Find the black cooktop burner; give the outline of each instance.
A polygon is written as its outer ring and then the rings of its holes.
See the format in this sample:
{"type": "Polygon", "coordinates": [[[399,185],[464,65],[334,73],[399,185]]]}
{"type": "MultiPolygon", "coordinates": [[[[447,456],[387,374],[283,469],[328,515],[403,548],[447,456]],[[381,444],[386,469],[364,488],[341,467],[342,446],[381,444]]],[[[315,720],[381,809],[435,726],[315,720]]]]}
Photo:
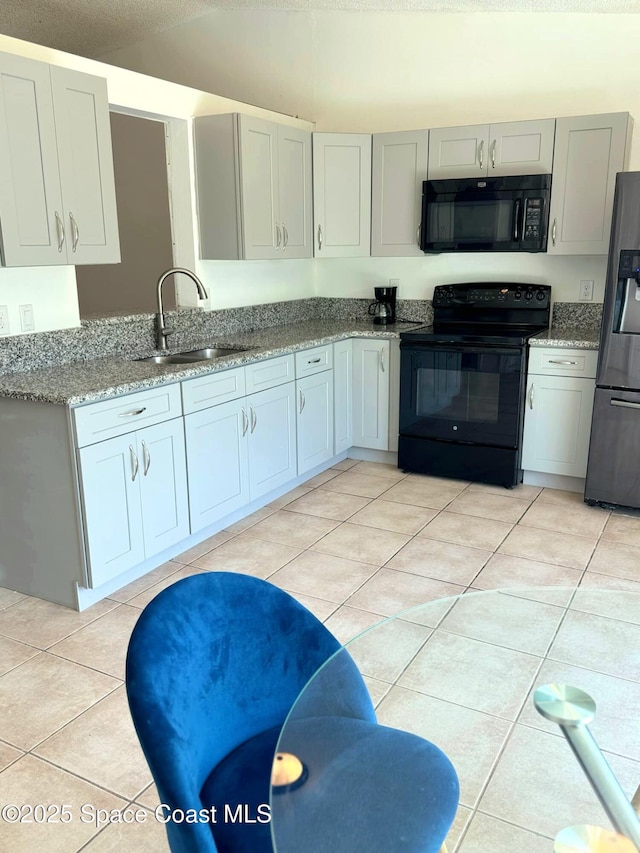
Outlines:
{"type": "Polygon", "coordinates": [[[424,326],[400,333],[401,340],[419,342],[428,342],[440,344],[453,343],[476,344],[490,344],[498,346],[524,346],[531,337],[547,328],[543,326],[533,328],[517,329],[504,326],[480,326],[462,325],[445,326],[424,326]]]}
{"type": "Polygon", "coordinates": [[[434,290],[433,304],[434,318],[433,325],[405,331],[399,335],[404,342],[456,343],[504,346],[524,346],[530,337],[547,328],[549,323],[551,288],[546,285],[511,283],[481,282],[437,286],[434,290]]]}

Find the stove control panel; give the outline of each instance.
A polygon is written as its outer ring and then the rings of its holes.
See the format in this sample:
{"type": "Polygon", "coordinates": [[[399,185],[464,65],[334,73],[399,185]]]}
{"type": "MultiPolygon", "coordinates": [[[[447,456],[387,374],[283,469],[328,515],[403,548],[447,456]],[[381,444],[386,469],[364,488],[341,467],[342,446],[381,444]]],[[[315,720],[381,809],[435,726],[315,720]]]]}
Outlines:
{"type": "Polygon", "coordinates": [[[510,283],[471,283],[467,284],[441,285],[434,288],[433,303],[435,307],[443,308],[459,306],[526,308],[536,309],[547,308],[550,303],[551,286],[545,285],[510,283]]]}

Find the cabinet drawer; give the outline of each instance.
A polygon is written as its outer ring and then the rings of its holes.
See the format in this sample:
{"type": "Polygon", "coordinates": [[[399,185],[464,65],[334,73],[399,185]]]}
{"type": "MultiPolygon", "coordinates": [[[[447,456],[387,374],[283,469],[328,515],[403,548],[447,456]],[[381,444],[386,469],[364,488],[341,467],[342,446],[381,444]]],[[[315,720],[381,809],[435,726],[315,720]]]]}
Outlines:
{"type": "Polygon", "coordinates": [[[182,382],[182,396],[184,415],[208,408],[214,405],[232,401],[245,395],[245,367],[240,367],[229,370],[218,372],[182,382]]]}
{"type": "Polygon", "coordinates": [[[80,407],[73,410],[73,417],[77,446],[82,447],[180,416],[182,412],[180,386],[176,383],[80,407]]]}
{"type": "Polygon", "coordinates": [[[293,380],[294,376],[294,356],[293,354],[269,359],[245,366],[246,392],[247,394],[277,386],[293,380]]]}
{"type": "Polygon", "coordinates": [[[295,375],[297,379],[323,371],[332,368],[333,364],[333,356],[332,345],[329,344],[302,351],[295,354],[295,375]]]}
{"type": "Polygon", "coordinates": [[[528,372],[545,375],[571,376],[587,378],[595,378],[598,355],[598,350],[593,350],[558,348],[544,348],[532,347],[530,351],[528,372]]]}

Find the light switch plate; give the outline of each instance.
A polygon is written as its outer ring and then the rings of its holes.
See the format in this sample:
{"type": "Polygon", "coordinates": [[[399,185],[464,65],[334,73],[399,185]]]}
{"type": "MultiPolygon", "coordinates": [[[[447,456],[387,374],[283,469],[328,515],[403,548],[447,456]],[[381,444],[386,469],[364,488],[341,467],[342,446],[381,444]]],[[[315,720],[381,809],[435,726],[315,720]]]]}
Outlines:
{"type": "Polygon", "coordinates": [[[21,330],[25,332],[35,330],[35,322],[33,308],[32,304],[19,305],[20,322],[21,324],[21,330]]]}
{"type": "Polygon", "coordinates": [[[8,306],[4,305],[0,305],[0,336],[9,334],[10,329],[9,325],[9,321],[8,306]]]}

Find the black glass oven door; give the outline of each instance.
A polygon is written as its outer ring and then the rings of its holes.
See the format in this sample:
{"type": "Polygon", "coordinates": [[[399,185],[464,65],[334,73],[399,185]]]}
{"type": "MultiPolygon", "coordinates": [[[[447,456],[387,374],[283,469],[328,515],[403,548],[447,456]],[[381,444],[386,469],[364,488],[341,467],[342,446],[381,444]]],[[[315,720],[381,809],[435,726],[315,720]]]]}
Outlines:
{"type": "Polygon", "coordinates": [[[423,345],[412,349],[402,349],[401,362],[400,435],[481,444],[500,447],[517,448],[521,425],[521,400],[523,392],[524,353],[519,349],[454,346],[423,345]]]}

